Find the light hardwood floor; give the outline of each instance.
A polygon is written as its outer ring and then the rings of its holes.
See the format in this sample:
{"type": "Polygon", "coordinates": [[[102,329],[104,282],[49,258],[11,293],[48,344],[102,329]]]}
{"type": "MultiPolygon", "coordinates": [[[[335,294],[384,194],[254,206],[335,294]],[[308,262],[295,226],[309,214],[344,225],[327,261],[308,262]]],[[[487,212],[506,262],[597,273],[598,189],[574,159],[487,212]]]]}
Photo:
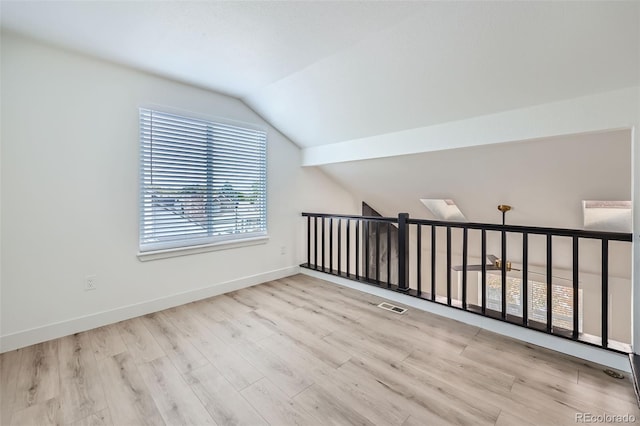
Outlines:
{"type": "Polygon", "coordinates": [[[576,413],[631,415],[640,418],[630,380],[611,379],[602,372],[603,367],[506,338],[473,327],[413,309],[403,316],[376,307],[383,299],[302,275],[298,275],[10,352],[1,355],[0,424],[5,425],[221,425],[451,425],[576,425],[576,413]]]}

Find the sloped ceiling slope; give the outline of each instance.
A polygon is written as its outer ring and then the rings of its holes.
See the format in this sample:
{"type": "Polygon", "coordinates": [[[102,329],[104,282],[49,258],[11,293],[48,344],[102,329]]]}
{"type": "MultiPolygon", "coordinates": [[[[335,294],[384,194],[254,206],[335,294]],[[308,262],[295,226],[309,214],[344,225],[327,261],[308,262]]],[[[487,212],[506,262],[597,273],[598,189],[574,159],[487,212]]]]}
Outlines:
{"type": "Polygon", "coordinates": [[[453,199],[469,222],[501,223],[501,214],[497,209],[498,204],[508,204],[514,207],[507,215],[507,224],[575,228],[582,228],[582,200],[629,200],[631,196],[631,135],[629,129],[599,133],[557,137],[540,140],[490,145],[379,159],[340,163],[322,166],[323,170],[345,185],[355,194],[385,216],[394,216],[403,211],[417,218],[435,219],[420,201],[420,198],[453,199]]]}
{"type": "Polygon", "coordinates": [[[87,54],[207,88],[236,97],[243,98],[324,58],[353,45],[372,34],[399,22],[423,8],[419,2],[373,2],[367,3],[335,1],[323,2],[237,1],[16,1],[0,1],[2,28],[87,54]]]}
{"type": "Polygon", "coordinates": [[[639,85],[639,2],[371,2],[270,2],[76,2],[72,1],[32,2],[2,1],[0,5],[2,28],[119,63],[239,97],[303,148],[414,128],[632,86],[639,85]]]}
{"type": "Polygon", "coordinates": [[[321,145],[457,120],[636,85],[639,80],[640,47],[638,3],[558,2],[432,2],[418,13],[396,25],[374,34],[355,45],[323,59],[298,72],[247,96],[247,103],[303,146],[321,145]]]}

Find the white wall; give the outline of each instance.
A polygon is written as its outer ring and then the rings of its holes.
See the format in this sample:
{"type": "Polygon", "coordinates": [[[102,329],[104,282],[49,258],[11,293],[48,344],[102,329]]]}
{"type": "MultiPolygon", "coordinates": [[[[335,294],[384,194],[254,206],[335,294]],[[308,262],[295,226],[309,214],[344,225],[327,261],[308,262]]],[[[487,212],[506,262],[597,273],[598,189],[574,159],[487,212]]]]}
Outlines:
{"type": "Polygon", "coordinates": [[[0,337],[3,351],[158,309],[296,272],[299,263],[301,210],[320,210],[356,213],[356,204],[350,194],[320,171],[300,168],[301,150],[256,115],[239,100],[33,42],[11,34],[2,34],[1,227],[2,243],[0,337]],[[137,260],[138,234],[138,106],[152,104],[163,106],[262,125],[268,128],[268,244],[144,262],[137,260]],[[97,274],[98,290],[83,291],[85,275],[97,274]]]}

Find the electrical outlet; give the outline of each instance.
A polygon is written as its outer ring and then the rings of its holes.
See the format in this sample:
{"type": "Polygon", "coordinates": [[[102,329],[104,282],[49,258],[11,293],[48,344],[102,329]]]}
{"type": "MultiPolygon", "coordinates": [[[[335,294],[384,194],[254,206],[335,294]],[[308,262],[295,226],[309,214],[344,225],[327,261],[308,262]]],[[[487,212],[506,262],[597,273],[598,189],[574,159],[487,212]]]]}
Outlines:
{"type": "Polygon", "coordinates": [[[286,246],[281,246],[281,250],[280,251],[281,255],[285,255],[286,253],[286,246]]]}
{"type": "Polygon", "coordinates": [[[89,275],[91,276],[86,276],[85,283],[85,291],[94,290],[97,288],[97,276],[95,275],[89,275]]]}

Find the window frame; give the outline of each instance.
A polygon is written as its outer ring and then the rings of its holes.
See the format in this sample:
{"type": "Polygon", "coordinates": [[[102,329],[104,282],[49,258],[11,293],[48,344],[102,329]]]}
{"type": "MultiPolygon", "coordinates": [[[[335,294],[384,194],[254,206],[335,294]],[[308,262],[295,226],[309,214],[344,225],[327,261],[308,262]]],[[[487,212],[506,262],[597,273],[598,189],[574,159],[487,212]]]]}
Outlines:
{"type": "MultiPolygon", "coordinates": [[[[156,259],[253,245],[266,243],[268,239],[268,132],[266,128],[260,125],[170,108],[154,105],[141,105],[138,109],[138,124],[139,128],[138,143],[139,156],[138,161],[139,172],[138,191],[138,258],[143,261],[156,259]],[[148,188],[145,183],[145,174],[148,170],[145,165],[144,158],[145,150],[150,149],[146,145],[143,122],[143,115],[152,113],[170,115],[181,119],[205,122],[212,126],[231,126],[264,134],[263,151],[257,155],[262,155],[262,160],[257,169],[260,173],[260,207],[256,210],[265,209],[260,213],[260,230],[255,232],[247,232],[222,235],[209,235],[200,237],[168,239],[154,243],[144,242],[144,231],[145,221],[149,221],[149,216],[145,216],[144,209],[149,207],[145,203],[145,192],[148,188]]],[[[215,145],[215,140],[206,137],[207,149],[215,145]]],[[[206,192],[212,191],[212,184],[207,179],[206,192]]],[[[207,211],[207,219],[215,217],[215,212],[207,211]]],[[[213,173],[213,166],[207,166],[207,174],[213,173]]],[[[224,145],[218,140],[219,146],[224,145]]]]}

